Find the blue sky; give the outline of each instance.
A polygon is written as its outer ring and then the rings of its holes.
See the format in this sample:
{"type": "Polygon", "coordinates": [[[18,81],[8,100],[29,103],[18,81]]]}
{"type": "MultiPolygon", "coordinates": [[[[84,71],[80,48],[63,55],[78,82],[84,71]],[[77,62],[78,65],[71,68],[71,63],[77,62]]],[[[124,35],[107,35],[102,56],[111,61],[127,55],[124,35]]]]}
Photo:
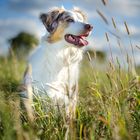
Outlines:
{"type": "MultiPolygon", "coordinates": [[[[109,50],[109,45],[106,40],[105,36],[105,32],[107,32],[109,36],[114,58],[115,57],[118,56],[121,60],[122,58],[119,47],[117,46],[116,39],[110,32],[114,33],[121,37],[121,41],[128,51],[131,56],[129,38],[127,35],[126,30],[124,25],[124,21],[126,21],[128,25],[131,34],[130,37],[134,46],[140,46],[140,0],[109,0],[106,6],[103,5],[102,0],[0,0],[0,54],[6,54],[8,49],[7,49],[9,45],[7,41],[10,38],[18,34],[19,32],[24,31],[34,34],[39,38],[45,33],[45,29],[39,19],[39,14],[43,12],[47,12],[50,8],[55,6],[59,6],[59,7],[63,5],[66,9],[71,9],[75,6],[83,10],[87,15],[90,23],[93,24],[94,29],[92,34],[89,39],[91,48],[98,50],[103,50],[110,55],[109,50]],[[109,23],[108,25],[106,24],[96,11],[97,9],[102,12],[107,19],[109,23]],[[113,27],[111,20],[112,16],[114,18],[117,25],[118,31],[116,32],[113,27]]],[[[136,63],[140,65],[140,50],[134,47],[136,63]]]]}

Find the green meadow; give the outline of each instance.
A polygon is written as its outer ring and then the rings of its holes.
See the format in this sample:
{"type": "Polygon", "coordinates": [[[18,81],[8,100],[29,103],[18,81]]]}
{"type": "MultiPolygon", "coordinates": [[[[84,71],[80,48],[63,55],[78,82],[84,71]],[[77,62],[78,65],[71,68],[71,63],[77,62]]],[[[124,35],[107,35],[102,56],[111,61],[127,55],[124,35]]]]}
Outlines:
{"type": "MultiPolygon", "coordinates": [[[[50,101],[48,100],[41,101],[39,97],[36,97],[36,99],[32,105],[35,113],[34,116],[34,121],[28,120],[27,113],[20,103],[20,98],[18,94],[17,89],[21,81],[26,65],[24,61],[16,59],[15,57],[7,58],[1,58],[0,61],[0,139],[5,140],[34,140],[38,139],[45,140],[61,140],[65,139],[86,140],[123,140],[127,139],[132,140],[140,140],[140,78],[138,74],[140,72],[138,68],[137,68],[135,73],[133,68],[129,64],[127,69],[122,68],[118,61],[117,65],[111,62],[107,62],[104,69],[96,67],[97,66],[91,62],[97,59],[95,58],[91,59],[89,54],[86,53],[83,61],[80,68],[79,91],[79,97],[78,104],[76,112],[76,118],[67,125],[64,113],[59,107],[57,112],[51,105],[50,101]],[[43,109],[44,104],[46,106],[50,106],[50,110],[46,113],[43,109]]],[[[98,64],[98,65],[102,65],[102,62],[98,64]]]]}
{"type": "MultiPolygon", "coordinates": [[[[116,57],[114,57],[110,60],[104,60],[104,53],[96,52],[85,52],[83,61],[82,61],[80,66],[79,87],[79,97],[76,112],[76,118],[67,123],[65,116],[65,112],[59,107],[55,108],[51,105],[51,101],[47,97],[43,100],[36,96],[34,101],[31,105],[34,111],[33,120],[29,119],[28,114],[31,112],[27,112],[24,107],[19,96],[18,88],[21,83],[26,66],[26,62],[23,60],[18,58],[23,52],[17,55],[19,56],[13,55],[4,58],[0,58],[0,140],[140,140],[140,67],[135,65],[134,56],[134,49],[140,50],[139,46],[131,44],[131,34],[126,22],[124,22],[124,26],[126,29],[126,33],[128,37],[129,46],[132,52],[132,56],[129,56],[126,46],[123,46],[122,39],[116,36],[117,48],[118,46],[126,61],[121,61],[116,57]],[[47,112],[45,111],[45,107],[49,108],[47,112]]],[[[112,56],[110,39],[106,32],[105,36],[109,48],[110,46],[110,55],[112,56]]],[[[112,25],[117,32],[119,31],[112,17],[112,25]]],[[[20,38],[18,38],[18,45],[13,40],[13,44],[18,47],[20,43],[20,38]]],[[[105,20],[103,14],[99,12],[99,15],[105,20]]],[[[25,46],[30,44],[27,42],[25,46]]],[[[25,34],[19,34],[23,36],[25,34]]]]}

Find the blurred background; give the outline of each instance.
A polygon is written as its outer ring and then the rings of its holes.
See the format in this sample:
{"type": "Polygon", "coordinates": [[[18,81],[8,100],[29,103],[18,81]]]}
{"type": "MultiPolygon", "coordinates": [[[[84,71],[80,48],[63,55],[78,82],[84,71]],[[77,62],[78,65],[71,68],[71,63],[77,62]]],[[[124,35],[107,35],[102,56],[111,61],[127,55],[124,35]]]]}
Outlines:
{"type": "Polygon", "coordinates": [[[0,0],[0,140],[36,140],[40,139],[61,140],[66,139],[65,135],[69,135],[70,140],[78,139],[82,140],[140,140],[140,56],[140,0],[0,0]],[[46,32],[46,30],[39,19],[40,13],[47,12],[54,6],[62,7],[63,6],[70,11],[74,6],[78,7],[87,14],[88,20],[89,23],[93,24],[93,31],[89,39],[89,45],[85,47],[85,55],[80,67],[79,86],[79,97],[76,112],[77,115],[75,121],[68,123],[71,125],[68,133],[66,129],[67,125],[67,120],[59,107],[60,113],[55,110],[48,99],[44,100],[38,97],[34,96],[35,100],[32,106],[35,112],[31,121],[28,116],[31,112],[26,111],[20,101],[19,93],[23,87],[21,83],[26,67],[26,61],[29,54],[33,49],[37,47],[41,38],[46,32]],[[46,113],[45,107],[50,108],[51,111],[46,113]]]}
{"type": "MultiPolygon", "coordinates": [[[[90,50],[94,50],[98,51],[101,56],[105,56],[108,60],[118,58],[121,63],[126,61],[123,51],[120,51],[120,47],[125,50],[127,50],[127,54],[131,57],[133,56],[135,62],[137,66],[140,65],[140,0],[110,0],[66,0],[29,0],[0,0],[0,56],[5,56],[9,54],[9,49],[11,46],[15,50],[20,47],[22,51],[20,52],[27,52],[23,49],[27,48],[32,48],[36,47],[40,39],[46,32],[45,28],[40,21],[39,18],[40,13],[46,12],[51,8],[55,6],[61,7],[63,5],[67,9],[71,9],[75,6],[80,8],[87,14],[89,22],[92,23],[94,28],[92,34],[89,39],[91,44],[86,48],[90,48],[90,50]],[[133,51],[131,50],[133,45],[133,51]],[[119,42],[121,38],[121,43],[119,42]]],[[[21,56],[22,53],[17,55],[21,56]]]]}

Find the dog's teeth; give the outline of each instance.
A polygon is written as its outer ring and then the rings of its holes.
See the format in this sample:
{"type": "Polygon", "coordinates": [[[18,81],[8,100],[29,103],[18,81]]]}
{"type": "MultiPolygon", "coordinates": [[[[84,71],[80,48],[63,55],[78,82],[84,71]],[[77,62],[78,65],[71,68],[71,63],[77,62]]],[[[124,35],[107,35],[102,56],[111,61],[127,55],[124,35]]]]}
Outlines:
{"type": "Polygon", "coordinates": [[[85,45],[87,45],[86,41],[82,39],[80,39],[80,42],[85,45]]]}

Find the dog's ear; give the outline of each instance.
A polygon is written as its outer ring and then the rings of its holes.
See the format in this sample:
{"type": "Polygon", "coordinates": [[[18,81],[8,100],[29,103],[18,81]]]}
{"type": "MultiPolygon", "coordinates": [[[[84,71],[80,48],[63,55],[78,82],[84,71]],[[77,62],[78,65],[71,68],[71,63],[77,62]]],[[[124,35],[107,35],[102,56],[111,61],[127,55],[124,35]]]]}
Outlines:
{"type": "Polygon", "coordinates": [[[54,10],[46,14],[44,13],[43,12],[40,16],[40,18],[42,22],[46,28],[48,32],[52,33],[57,29],[58,23],[57,16],[58,18],[59,12],[58,10],[54,10]]]}
{"type": "Polygon", "coordinates": [[[75,7],[74,6],[73,11],[79,14],[83,17],[83,21],[87,21],[87,17],[85,13],[77,7],[75,7]]]}
{"type": "Polygon", "coordinates": [[[48,16],[47,14],[43,13],[41,15],[40,13],[40,18],[42,22],[45,26],[46,27],[48,16]]]}

